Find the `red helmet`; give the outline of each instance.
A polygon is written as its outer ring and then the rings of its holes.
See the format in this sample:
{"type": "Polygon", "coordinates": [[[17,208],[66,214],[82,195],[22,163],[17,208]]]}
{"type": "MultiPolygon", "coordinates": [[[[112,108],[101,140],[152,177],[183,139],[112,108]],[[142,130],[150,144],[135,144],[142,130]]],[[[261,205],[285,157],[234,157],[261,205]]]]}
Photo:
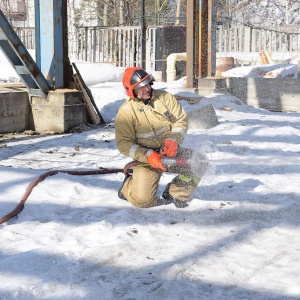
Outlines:
{"type": "Polygon", "coordinates": [[[139,67],[129,67],[125,69],[124,74],[122,80],[123,85],[127,94],[130,98],[134,98],[134,94],[133,91],[135,88],[139,88],[144,86],[148,84],[152,84],[153,80],[154,80],[152,76],[153,75],[148,74],[145,70],[139,67]]]}

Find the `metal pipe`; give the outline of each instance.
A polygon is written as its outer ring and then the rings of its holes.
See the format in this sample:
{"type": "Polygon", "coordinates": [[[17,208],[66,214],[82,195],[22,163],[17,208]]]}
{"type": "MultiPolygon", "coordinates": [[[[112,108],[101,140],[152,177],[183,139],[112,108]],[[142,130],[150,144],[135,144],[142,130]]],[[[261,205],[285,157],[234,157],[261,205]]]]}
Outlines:
{"type": "Polygon", "coordinates": [[[187,12],[186,39],[186,50],[187,54],[186,69],[186,88],[193,88],[195,83],[194,72],[194,34],[195,30],[194,23],[194,13],[195,5],[194,0],[190,1],[187,1],[187,12]]]}
{"type": "Polygon", "coordinates": [[[167,71],[166,69],[167,77],[167,82],[175,81],[176,79],[176,62],[181,61],[186,61],[187,59],[187,55],[184,51],[184,53],[174,53],[170,54],[167,58],[167,71]]]}
{"type": "Polygon", "coordinates": [[[141,34],[142,32],[141,41],[141,66],[144,70],[146,67],[145,68],[146,62],[146,32],[145,15],[145,0],[142,0],[141,5],[141,34]]]}

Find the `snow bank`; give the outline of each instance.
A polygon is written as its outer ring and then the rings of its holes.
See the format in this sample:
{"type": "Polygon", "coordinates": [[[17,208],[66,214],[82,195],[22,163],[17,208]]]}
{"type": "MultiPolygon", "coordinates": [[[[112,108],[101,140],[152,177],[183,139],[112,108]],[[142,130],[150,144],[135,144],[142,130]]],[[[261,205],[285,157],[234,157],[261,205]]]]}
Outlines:
{"type": "Polygon", "coordinates": [[[294,64],[274,64],[272,65],[261,65],[249,66],[237,67],[221,73],[223,74],[221,75],[228,77],[239,77],[260,78],[277,78],[275,77],[284,78],[297,78],[298,70],[298,66],[294,64]]]}
{"type": "Polygon", "coordinates": [[[121,68],[109,63],[100,63],[80,62],[75,62],[78,69],[81,75],[87,86],[92,86],[100,83],[111,82],[118,82],[122,80],[123,73],[125,68],[121,68]]]}
{"type": "MultiPolygon", "coordinates": [[[[123,74],[125,68],[121,68],[109,63],[94,63],[78,61],[74,61],[80,72],[82,77],[87,85],[90,86],[106,82],[117,82],[121,81],[123,74]]],[[[13,67],[7,59],[1,48],[0,49],[0,64],[1,68],[0,77],[0,83],[17,82],[21,80],[13,67]]],[[[28,51],[35,61],[35,50],[29,49],[28,51]]]]}
{"type": "Polygon", "coordinates": [[[20,80],[18,75],[14,69],[8,61],[6,57],[2,51],[2,49],[0,46],[0,70],[1,68],[0,75],[0,83],[4,83],[11,82],[9,83],[17,82],[20,80]]]}

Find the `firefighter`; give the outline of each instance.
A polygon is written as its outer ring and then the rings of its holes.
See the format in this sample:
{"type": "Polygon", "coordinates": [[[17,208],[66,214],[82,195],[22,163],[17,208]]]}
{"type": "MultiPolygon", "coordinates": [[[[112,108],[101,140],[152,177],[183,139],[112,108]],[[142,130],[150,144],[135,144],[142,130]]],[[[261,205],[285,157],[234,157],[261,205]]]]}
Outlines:
{"type": "Polygon", "coordinates": [[[168,167],[168,171],[173,172],[178,174],[166,187],[161,197],[157,197],[157,192],[159,183],[161,176],[167,169],[161,160],[163,156],[179,158],[187,158],[192,156],[193,152],[191,149],[183,148],[179,146],[183,141],[187,130],[187,118],[185,112],[174,96],[167,92],[153,89],[153,77],[140,67],[130,67],[125,69],[122,82],[128,97],[118,110],[115,121],[115,130],[116,144],[119,151],[123,154],[142,163],[134,167],[132,174],[126,176],[122,185],[118,193],[119,198],[126,200],[138,207],[146,208],[164,204],[169,204],[174,203],[176,207],[181,208],[187,207],[192,194],[199,183],[200,179],[192,171],[189,165],[168,167]]]}

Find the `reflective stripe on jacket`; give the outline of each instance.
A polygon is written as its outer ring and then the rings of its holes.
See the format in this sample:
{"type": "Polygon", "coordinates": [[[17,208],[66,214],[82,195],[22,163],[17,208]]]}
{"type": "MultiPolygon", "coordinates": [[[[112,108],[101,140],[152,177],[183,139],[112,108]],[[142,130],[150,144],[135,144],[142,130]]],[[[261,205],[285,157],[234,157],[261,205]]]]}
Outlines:
{"type": "Polygon", "coordinates": [[[183,141],[187,128],[186,114],[181,106],[172,94],[159,90],[153,90],[151,101],[147,106],[141,101],[137,99],[128,99],[122,104],[117,113],[115,121],[115,128],[116,144],[119,151],[123,154],[141,162],[147,162],[146,152],[150,149],[160,149],[163,145],[165,138],[174,138],[179,144],[183,141]]]}

